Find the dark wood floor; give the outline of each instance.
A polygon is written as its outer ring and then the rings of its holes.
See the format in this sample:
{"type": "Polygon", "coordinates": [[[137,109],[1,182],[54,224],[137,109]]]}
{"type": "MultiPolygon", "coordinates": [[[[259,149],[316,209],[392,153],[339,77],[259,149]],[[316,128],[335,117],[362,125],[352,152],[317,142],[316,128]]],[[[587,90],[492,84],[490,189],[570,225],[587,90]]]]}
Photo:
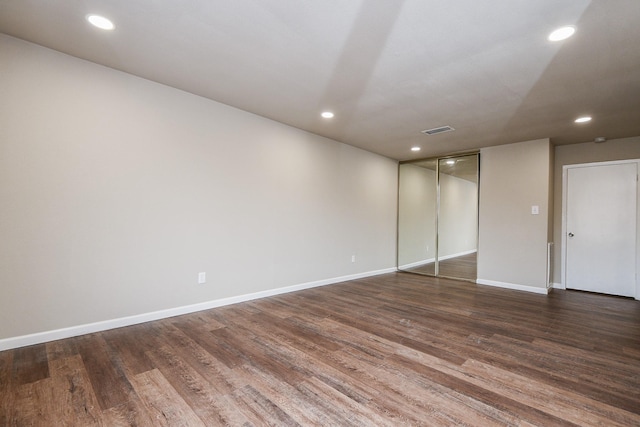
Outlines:
{"type": "Polygon", "coordinates": [[[263,299],[155,322],[0,353],[0,425],[82,426],[241,425],[309,425],[390,426],[409,425],[640,426],[640,301],[571,291],[555,291],[547,296],[402,273],[395,273],[263,299]]]}
{"type": "MultiPolygon", "coordinates": [[[[476,282],[477,276],[477,254],[475,251],[474,253],[447,259],[440,261],[438,267],[439,270],[438,275],[442,277],[454,278],[476,282]]],[[[405,270],[408,272],[430,275],[435,275],[435,263],[429,263],[405,270]]]]}

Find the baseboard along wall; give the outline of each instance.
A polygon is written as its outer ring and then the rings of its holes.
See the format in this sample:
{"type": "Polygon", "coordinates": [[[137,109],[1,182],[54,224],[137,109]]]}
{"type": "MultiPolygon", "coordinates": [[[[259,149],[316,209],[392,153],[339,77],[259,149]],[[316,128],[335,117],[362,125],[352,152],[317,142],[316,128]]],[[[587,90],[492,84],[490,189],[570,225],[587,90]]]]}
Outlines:
{"type": "Polygon", "coordinates": [[[191,313],[252,300],[283,294],[316,287],[329,285],[346,281],[395,272],[397,268],[389,268],[326,279],[263,291],[184,306],[103,321],[36,333],[27,335],[0,339],[0,351],[22,347],[108,330],[191,313]]]}
{"type": "Polygon", "coordinates": [[[511,283],[482,279],[477,279],[476,283],[481,285],[485,285],[517,290],[531,292],[541,294],[548,294],[551,288],[543,287],[545,288],[516,284],[511,283]]]}

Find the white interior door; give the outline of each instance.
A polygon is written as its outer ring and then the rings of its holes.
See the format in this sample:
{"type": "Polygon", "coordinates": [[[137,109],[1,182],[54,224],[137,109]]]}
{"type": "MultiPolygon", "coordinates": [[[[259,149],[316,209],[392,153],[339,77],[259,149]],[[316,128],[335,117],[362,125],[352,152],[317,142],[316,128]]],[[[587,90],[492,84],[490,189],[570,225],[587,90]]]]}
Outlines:
{"type": "Polygon", "coordinates": [[[621,163],[567,168],[566,239],[566,288],[626,296],[635,296],[636,257],[637,163],[621,163]]]}

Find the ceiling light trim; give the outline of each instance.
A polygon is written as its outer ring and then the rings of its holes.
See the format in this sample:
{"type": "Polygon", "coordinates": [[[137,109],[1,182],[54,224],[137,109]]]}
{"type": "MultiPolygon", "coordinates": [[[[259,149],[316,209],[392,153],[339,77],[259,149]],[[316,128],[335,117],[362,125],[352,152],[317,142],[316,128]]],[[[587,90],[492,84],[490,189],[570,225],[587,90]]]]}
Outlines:
{"type": "Polygon", "coordinates": [[[568,39],[575,34],[576,30],[576,26],[568,25],[570,26],[565,26],[558,28],[550,33],[548,37],[548,41],[556,42],[568,39]]]}
{"type": "Polygon", "coordinates": [[[116,28],[115,27],[114,23],[109,19],[103,16],[95,14],[89,14],[86,16],[86,20],[95,27],[105,30],[110,31],[116,28]]]}

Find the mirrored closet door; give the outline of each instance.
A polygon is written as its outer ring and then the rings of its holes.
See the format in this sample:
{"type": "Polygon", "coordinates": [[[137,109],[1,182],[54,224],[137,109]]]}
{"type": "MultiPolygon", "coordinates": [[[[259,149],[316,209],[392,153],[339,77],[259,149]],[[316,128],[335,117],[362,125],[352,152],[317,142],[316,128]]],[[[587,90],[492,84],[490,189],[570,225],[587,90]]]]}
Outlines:
{"type": "Polygon", "coordinates": [[[473,154],[454,156],[401,163],[399,167],[398,242],[398,267],[401,270],[420,274],[476,281],[478,221],[478,153],[473,154]]]}

